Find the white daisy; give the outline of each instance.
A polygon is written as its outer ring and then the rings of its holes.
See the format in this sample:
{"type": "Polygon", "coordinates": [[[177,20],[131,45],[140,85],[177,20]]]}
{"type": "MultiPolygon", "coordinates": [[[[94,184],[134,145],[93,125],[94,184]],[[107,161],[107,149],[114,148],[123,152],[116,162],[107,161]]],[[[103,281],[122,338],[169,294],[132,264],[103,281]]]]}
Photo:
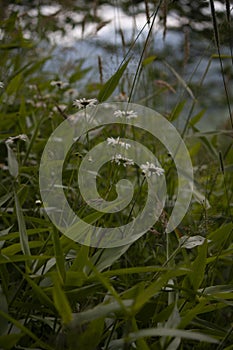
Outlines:
{"type": "Polygon", "coordinates": [[[91,99],[82,98],[80,99],[75,99],[73,103],[73,106],[79,108],[79,109],[86,108],[88,106],[95,106],[98,102],[99,101],[95,98],[91,99]]]}
{"type": "Polygon", "coordinates": [[[126,111],[118,110],[114,112],[114,115],[116,118],[120,117],[118,118],[126,117],[126,119],[130,119],[139,117],[138,116],[137,113],[132,110],[130,111],[126,111]]]}
{"type": "Polygon", "coordinates": [[[158,176],[160,176],[164,174],[164,169],[160,168],[156,166],[152,163],[149,163],[147,160],[146,164],[142,164],[140,167],[144,175],[147,175],[149,177],[153,175],[154,174],[158,176]]]}
{"type": "Polygon", "coordinates": [[[108,138],[107,139],[107,144],[110,145],[114,146],[118,144],[119,144],[119,142],[120,138],[118,137],[116,138],[110,137],[108,138]]]}
{"type": "Polygon", "coordinates": [[[108,138],[107,139],[107,144],[110,145],[114,146],[119,145],[127,150],[129,150],[127,149],[131,147],[131,145],[130,144],[123,141],[121,141],[119,137],[115,138],[112,137],[108,138]]]}
{"type": "Polygon", "coordinates": [[[111,161],[114,162],[112,161],[116,162],[116,164],[120,165],[122,161],[124,167],[128,166],[129,165],[134,165],[134,164],[133,160],[123,156],[120,154],[116,154],[116,155],[112,157],[111,161]]]}

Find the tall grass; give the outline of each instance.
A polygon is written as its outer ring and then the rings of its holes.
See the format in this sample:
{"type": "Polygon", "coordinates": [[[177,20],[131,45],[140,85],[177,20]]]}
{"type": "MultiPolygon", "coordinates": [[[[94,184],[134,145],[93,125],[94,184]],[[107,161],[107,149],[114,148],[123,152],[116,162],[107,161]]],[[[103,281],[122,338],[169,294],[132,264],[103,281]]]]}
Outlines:
{"type": "MultiPolygon", "coordinates": [[[[174,65],[170,57],[171,53],[158,54],[150,44],[154,23],[159,13],[163,13],[163,24],[167,26],[166,18],[170,9],[168,1],[160,1],[152,11],[145,0],[148,35],[142,46],[134,76],[128,75],[133,54],[138,49],[131,45],[125,47],[125,58],[117,70],[109,79],[99,83],[86,81],[79,97],[98,98],[99,102],[124,99],[127,95],[131,101],[159,109],[167,119],[176,125],[186,143],[194,166],[195,184],[192,203],[184,219],[172,233],[165,235],[166,223],[174,205],[178,185],[175,166],[164,146],[147,133],[135,128],[114,125],[105,127],[76,142],[68,154],[63,173],[63,178],[67,200],[77,213],[88,220],[93,213],[81,197],[77,185],[77,171],[83,158],[93,146],[110,137],[124,136],[141,142],[156,154],[165,171],[168,195],[166,205],[158,222],[141,238],[130,245],[107,249],[90,247],[75,242],[60,233],[47,216],[40,198],[39,181],[39,164],[44,147],[53,130],[65,119],[78,111],[72,104],[77,95],[77,89],[90,69],[84,66],[81,58],[62,71],[64,83],[57,82],[61,77],[47,68],[54,51],[43,54],[36,40],[26,39],[17,14],[12,11],[1,23],[4,33],[1,45],[1,79],[4,84],[0,91],[0,208],[0,349],[119,349],[161,350],[190,349],[233,349],[232,320],[233,278],[232,261],[233,245],[232,198],[233,192],[232,177],[233,161],[232,138],[231,92],[229,88],[232,77],[232,45],[223,54],[219,34],[219,23],[214,1],[210,1],[211,16],[213,23],[212,34],[216,44],[208,58],[206,67],[197,82],[193,80],[201,60],[196,62],[192,74],[187,77],[183,68],[174,65]],[[220,102],[228,108],[230,124],[207,132],[199,129],[200,122],[209,112],[201,104],[202,96],[209,87],[205,80],[214,59],[219,61],[225,92],[225,100],[220,102]],[[230,67],[231,73],[225,71],[225,67],[230,67]]],[[[138,169],[110,163],[101,169],[98,191],[110,201],[116,196],[114,185],[121,178],[129,178],[135,186],[134,198],[130,206],[118,215],[93,215],[98,225],[110,227],[129,220],[141,211],[147,194],[147,185],[138,169]]],[[[226,0],[227,31],[232,32],[231,5],[226,0]]],[[[103,80],[104,66],[100,57],[98,66],[103,80]]],[[[185,61],[193,59],[189,55],[186,41],[185,61]]]]}

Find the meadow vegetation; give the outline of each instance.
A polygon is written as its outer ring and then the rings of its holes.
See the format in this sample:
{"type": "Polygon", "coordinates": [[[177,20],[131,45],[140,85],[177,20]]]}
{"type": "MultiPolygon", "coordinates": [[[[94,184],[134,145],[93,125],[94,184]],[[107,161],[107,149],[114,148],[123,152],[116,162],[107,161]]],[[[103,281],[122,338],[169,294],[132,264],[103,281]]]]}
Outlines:
{"type": "Polygon", "coordinates": [[[52,15],[43,11],[44,1],[1,1],[0,38],[0,244],[0,349],[68,349],[92,350],[96,349],[183,350],[195,349],[210,350],[233,350],[233,264],[233,232],[232,207],[233,203],[232,94],[233,63],[232,48],[232,4],[228,1],[148,1],[105,2],[99,1],[55,2],[57,9],[52,15]],[[67,157],[63,172],[64,191],[72,209],[88,222],[92,220],[96,225],[108,227],[128,222],[142,210],[147,194],[147,186],[143,171],[122,159],[107,164],[100,171],[97,186],[100,194],[108,200],[113,200],[116,195],[114,184],[122,178],[128,178],[134,184],[134,196],[131,204],[120,213],[100,215],[85,204],[78,190],[78,169],[85,155],[98,143],[111,138],[109,146],[119,137],[127,137],[142,143],[155,154],[164,170],[167,184],[167,198],[162,215],[150,230],[133,244],[108,249],[85,246],[66,237],[50,221],[43,207],[39,185],[39,169],[42,152],[51,133],[66,119],[74,120],[77,112],[81,113],[86,110],[83,98],[107,102],[124,100],[154,108],[177,127],[189,151],[194,170],[194,186],[193,199],[183,220],[172,233],[165,234],[166,223],[175,204],[178,182],[175,165],[165,147],[150,134],[138,129],[113,124],[98,129],[74,143],[67,157]],[[86,27],[91,23],[96,26],[95,36],[110,24],[101,18],[101,6],[106,5],[119,7],[132,18],[140,13],[145,15],[145,28],[138,32],[138,40],[134,42],[126,38],[123,27],[116,33],[122,40],[114,48],[114,42],[105,46],[106,52],[117,55],[120,49],[124,56],[113,74],[106,73],[104,56],[97,55],[94,64],[72,54],[72,47],[65,48],[51,42],[52,33],[67,36],[66,25],[71,29],[79,28],[85,42],[86,27]],[[157,50],[153,40],[157,21],[162,29],[165,40],[169,32],[180,33],[184,40],[175,53],[169,45],[163,50],[157,50]],[[169,15],[175,14],[180,20],[180,26],[169,27],[169,15]],[[216,107],[220,120],[212,126],[211,116],[216,107]],[[219,74],[211,81],[211,70],[214,61],[219,74]],[[208,130],[199,126],[208,118],[208,130]],[[197,71],[201,63],[204,69],[197,71]]]}

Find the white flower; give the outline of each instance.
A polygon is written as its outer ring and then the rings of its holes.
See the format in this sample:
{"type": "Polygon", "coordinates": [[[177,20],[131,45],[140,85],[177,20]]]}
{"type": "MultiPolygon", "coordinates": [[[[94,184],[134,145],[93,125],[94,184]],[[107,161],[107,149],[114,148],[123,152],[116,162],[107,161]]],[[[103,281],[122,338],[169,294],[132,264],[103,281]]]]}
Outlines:
{"type": "Polygon", "coordinates": [[[10,137],[4,142],[8,145],[10,145],[19,140],[21,140],[25,142],[29,140],[28,139],[27,135],[23,134],[19,134],[21,135],[18,135],[14,137],[10,137]]]}
{"type": "Polygon", "coordinates": [[[60,88],[61,89],[63,89],[69,85],[67,82],[57,81],[51,81],[50,84],[52,86],[56,86],[60,88]]]}
{"type": "Polygon", "coordinates": [[[75,99],[73,103],[73,106],[79,108],[79,109],[86,108],[88,106],[95,106],[98,101],[98,100],[94,98],[95,99],[90,99],[83,98],[79,99],[75,99]]]}
{"type": "Polygon", "coordinates": [[[149,163],[147,160],[146,164],[142,164],[140,167],[144,175],[147,175],[149,177],[153,175],[154,174],[159,175],[157,176],[163,175],[164,171],[165,170],[156,166],[152,163],[149,163]]]}
{"type": "Polygon", "coordinates": [[[30,90],[37,91],[37,86],[34,84],[30,84],[28,87],[30,90]]]}
{"type": "Polygon", "coordinates": [[[113,161],[117,163],[119,165],[121,164],[121,160],[123,162],[123,166],[126,167],[128,165],[134,165],[134,164],[133,160],[123,156],[120,154],[116,154],[116,155],[112,157],[111,161],[113,162],[113,161]]]}
{"type": "Polygon", "coordinates": [[[118,136],[116,139],[112,137],[108,138],[107,139],[107,144],[110,145],[114,146],[118,144],[119,144],[119,142],[120,138],[118,136]]]}
{"type": "Polygon", "coordinates": [[[121,142],[119,137],[115,138],[112,137],[108,138],[107,139],[107,144],[110,145],[114,146],[116,145],[120,145],[120,146],[125,148],[127,150],[129,150],[127,149],[131,147],[131,145],[130,144],[123,141],[122,140],[121,142]]]}
{"type": "Polygon", "coordinates": [[[4,83],[0,81],[0,88],[3,88],[4,87],[4,83]]]}
{"type": "Polygon", "coordinates": [[[137,117],[137,113],[132,110],[130,111],[126,111],[118,110],[114,112],[114,116],[117,118],[120,117],[118,118],[126,117],[126,119],[138,118],[137,117]]]}

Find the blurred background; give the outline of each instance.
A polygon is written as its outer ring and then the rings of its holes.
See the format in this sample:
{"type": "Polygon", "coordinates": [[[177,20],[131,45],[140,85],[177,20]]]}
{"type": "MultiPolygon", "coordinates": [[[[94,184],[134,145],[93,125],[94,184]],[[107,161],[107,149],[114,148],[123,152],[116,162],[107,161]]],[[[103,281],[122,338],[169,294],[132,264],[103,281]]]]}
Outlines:
{"type": "MultiPolygon", "coordinates": [[[[12,1],[0,0],[1,9],[0,52],[1,61],[0,76],[2,81],[6,82],[10,79],[15,69],[20,69],[26,64],[39,63],[41,72],[40,85],[45,79],[67,81],[78,91],[79,96],[96,97],[103,83],[112,76],[126,59],[130,59],[126,72],[114,95],[124,97],[130,96],[131,101],[154,108],[163,114],[169,116],[178,108],[183,117],[178,119],[181,124],[187,120],[190,109],[195,101],[195,114],[201,113],[202,117],[197,124],[200,130],[211,130],[217,128],[225,128],[231,112],[233,96],[232,91],[232,47],[233,43],[232,16],[232,5],[227,1],[213,1],[214,15],[209,1],[155,1],[125,1],[120,0],[110,1],[49,1],[12,1]]],[[[27,82],[33,85],[33,80],[27,82]]]]}

